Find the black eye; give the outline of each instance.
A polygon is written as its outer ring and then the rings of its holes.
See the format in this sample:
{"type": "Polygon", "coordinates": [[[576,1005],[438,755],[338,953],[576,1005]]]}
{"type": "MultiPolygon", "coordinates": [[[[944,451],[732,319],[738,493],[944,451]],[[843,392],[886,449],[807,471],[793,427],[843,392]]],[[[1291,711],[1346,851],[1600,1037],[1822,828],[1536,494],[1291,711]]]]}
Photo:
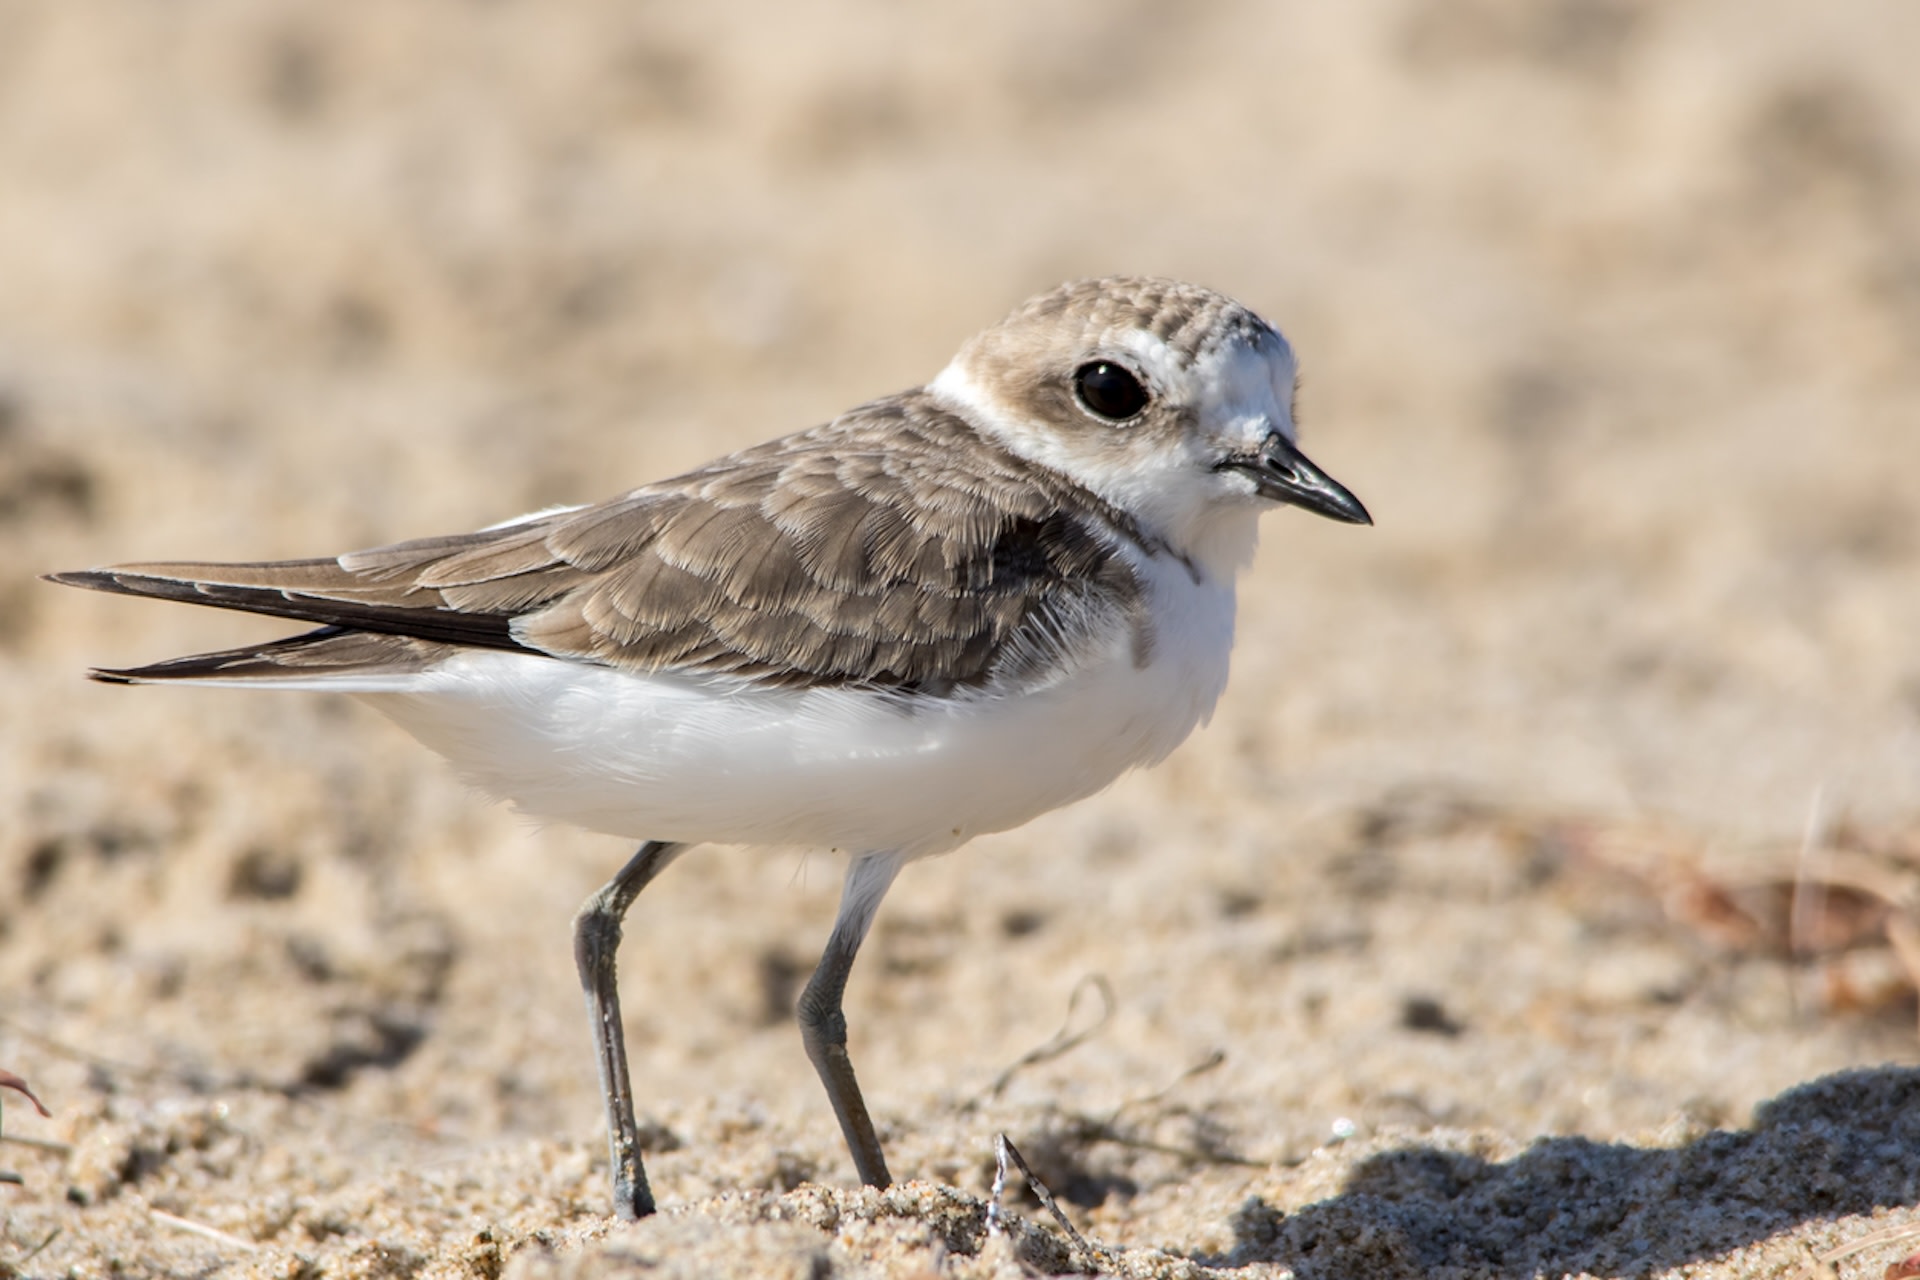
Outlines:
{"type": "Polygon", "coordinates": [[[1137,377],[1123,366],[1108,361],[1095,361],[1082,366],[1075,372],[1074,383],[1076,394],[1082,405],[1098,416],[1117,422],[1132,418],[1141,412],[1149,402],[1148,392],[1137,377]]]}

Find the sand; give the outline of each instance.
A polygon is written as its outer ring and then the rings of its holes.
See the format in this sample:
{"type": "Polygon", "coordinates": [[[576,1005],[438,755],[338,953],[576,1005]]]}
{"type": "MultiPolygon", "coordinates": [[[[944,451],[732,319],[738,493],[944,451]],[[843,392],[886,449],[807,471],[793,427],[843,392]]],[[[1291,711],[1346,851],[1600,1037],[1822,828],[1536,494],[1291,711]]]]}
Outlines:
{"type": "Polygon", "coordinates": [[[1920,8],[1759,0],[1147,5],[346,5],[29,0],[5,7],[0,80],[0,1053],[54,1114],[0,1096],[0,1277],[1009,1276],[1076,1269],[1142,1276],[1871,1276],[1920,1246],[1920,1053],[1912,989],[1920,860],[1920,89],[1920,8]],[[860,1190],[787,1010],[831,919],[840,870],[831,854],[707,849],[677,865],[634,908],[623,953],[627,1019],[660,1216],[633,1227],[609,1221],[597,1087],[567,939],[570,914],[628,850],[489,807],[380,717],[342,698],[90,686],[80,672],[273,635],[258,621],[57,589],[36,574],[128,559],[294,557],[477,526],[544,504],[598,498],[926,379],[968,334],[1058,280],[1118,270],[1190,277],[1237,295],[1285,328],[1304,358],[1306,447],[1375,512],[1370,531],[1277,512],[1244,587],[1234,677],[1214,722],[1165,764],[1080,805],[903,874],[848,992],[851,1045],[900,1185],[860,1190]],[[1088,1245],[1072,1245],[1016,1172],[987,1222],[999,1134],[1010,1135],[1088,1245]]]}

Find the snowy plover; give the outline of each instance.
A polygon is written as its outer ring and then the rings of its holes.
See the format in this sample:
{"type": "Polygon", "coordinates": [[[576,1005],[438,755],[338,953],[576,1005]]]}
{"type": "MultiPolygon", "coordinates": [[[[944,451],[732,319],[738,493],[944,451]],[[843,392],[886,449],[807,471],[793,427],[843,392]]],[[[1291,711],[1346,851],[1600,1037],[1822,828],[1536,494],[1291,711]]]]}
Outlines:
{"type": "Polygon", "coordinates": [[[689,846],[703,842],[827,846],[852,854],[826,951],[797,1004],[802,1035],[865,1184],[887,1186],[890,1177],[846,1050],[843,989],[872,917],[902,865],[1095,793],[1128,769],[1160,761],[1210,714],[1227,680],[1237,573],[1252,557],[1260,512],[1283,503],[1346,522],[1370,523],[1363,505],[1294,446],[1295,355],[1277,330],[1231,299],[1186,283],[1119,277],[1068,284],[1030,301],[970,341],[932,383],[599,504],[541,512],[483,530],[318,559],[268,563],[147,563],[53,576],[67,585],[258,612],[319,625],[277,642],[93,674],[101,680],[324,690],[358,694],[450,760],[468,781],[534,815],[646,841],[576,917],[574,950],[593,1025],[609,1128],[616,1212],[639,1217],[655,1207],[640,1160],[614,972],[623,916],[636,894],[689,846]]]}

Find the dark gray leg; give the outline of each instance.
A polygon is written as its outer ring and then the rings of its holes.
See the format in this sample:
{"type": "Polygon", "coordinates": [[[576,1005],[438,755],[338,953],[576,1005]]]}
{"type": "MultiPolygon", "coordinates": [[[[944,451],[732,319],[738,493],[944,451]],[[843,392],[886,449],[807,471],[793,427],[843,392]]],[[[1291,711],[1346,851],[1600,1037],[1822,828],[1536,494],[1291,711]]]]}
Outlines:
{"type": "Polygon", "coordinates": [[[617,988],[616,955],[622,935],[622,919],[635,897],[688,846],[654,841],[644,844],[615,877],[584,902],[573,923],[576,962],[592,1025],[607,1116],[615,1213],[621,1219],[636,1219],[654,1213],[655,1203],[642,1166],[617,988]]]}
{"type": "Polygon", "coordinates": [[[826,1089],[863,1184],[884,1189],[891,1181],[879,1142],[859,1088],[846,1047],[846,1023],[841,1005],[852,964],[880,903],[903,862],[895,853],[857,856],[849,866],[837,918],[821,960],[798,1001],[797,1014],[805,1048],[826,1089]]]}

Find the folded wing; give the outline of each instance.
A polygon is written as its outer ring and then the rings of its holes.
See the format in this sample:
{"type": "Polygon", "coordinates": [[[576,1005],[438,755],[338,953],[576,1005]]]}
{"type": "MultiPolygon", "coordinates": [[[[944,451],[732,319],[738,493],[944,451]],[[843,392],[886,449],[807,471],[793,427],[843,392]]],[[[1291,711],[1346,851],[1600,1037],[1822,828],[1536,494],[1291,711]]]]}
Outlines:
{"type": "Polygon", "coordinates": [[[1129,627],[1138,649],[1148,641],[1133,554],[1146,546],[1127,518],[1063,477],[1009,455],[917,392],[858,409],[826,427],[777,440],[597,506],[555,512],[471,534],[423,539],[326,559],[230,564],[166,562],[51,575],[67,585],[255,612],[316,624],[320,629],[284,641],[94,674],[107,680],[341,681],[418,671],[463,647],[532,653],[646,673],[670,670],[774,684],[853,683],[911,691],[1031,681],[1129,627]]]}

